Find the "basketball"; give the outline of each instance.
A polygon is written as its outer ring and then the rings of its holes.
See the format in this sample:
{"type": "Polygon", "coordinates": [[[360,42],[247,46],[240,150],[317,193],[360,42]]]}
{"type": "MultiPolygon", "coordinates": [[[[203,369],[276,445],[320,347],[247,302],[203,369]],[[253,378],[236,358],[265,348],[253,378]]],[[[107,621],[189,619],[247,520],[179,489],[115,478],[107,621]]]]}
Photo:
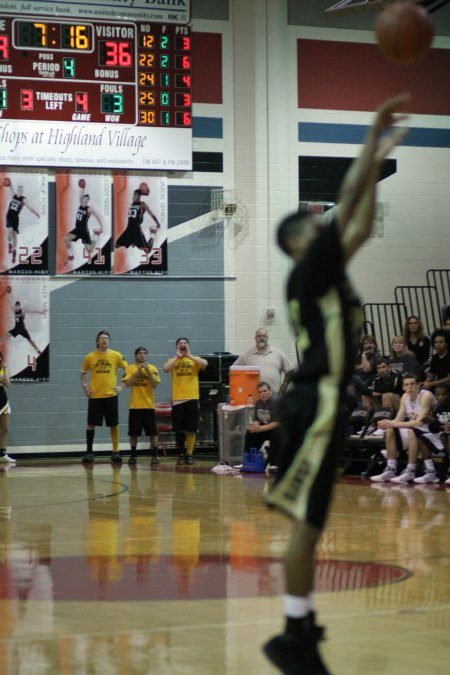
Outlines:
{"type": "Polygon", "coordinates": [[[379,15],[375,24],[375,32],[379,50],[386,59],[405,65],[412,64],[424,56],[432,41],[434,33],[434,28],[430,16],[423,7],[413,2],[403,0],[387,6],[379,15]]]}
{"type": "Polygon", "coordinates": [[[7,187],[11,186],[11,181],[9,177],[5,177],[3,183],[4,186],[7,187]]]}
{"type": "Polygon", "coordinates": [[[7,293],[11,293],[12,289],[10,285],[7,285],[5,290],[6,290],[7,293]]]}
{"type": "Polygon", "coordinates": [[[147,183],[143,182],[141,182],[139,186],[139,188],[140,192],[144,195],[149,195],[150,193],[150,189],[147,183]]]}
{"type": "Polygon", "coordinates": [[[86,183],[85,179],[81,178],[80,178],[78,182],[79,187],[83,189],[85,188],[86,184],[86,183]]]}

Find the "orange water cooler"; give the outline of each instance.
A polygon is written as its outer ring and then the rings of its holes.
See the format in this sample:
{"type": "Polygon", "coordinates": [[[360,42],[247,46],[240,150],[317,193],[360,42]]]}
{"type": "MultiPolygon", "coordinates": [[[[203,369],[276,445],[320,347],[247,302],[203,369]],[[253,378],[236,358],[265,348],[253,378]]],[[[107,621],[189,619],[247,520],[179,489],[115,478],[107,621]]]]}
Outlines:
{"type": "Polygon", "coordinates": [[[260,381],[260,368],[257,366],[231,366],[229,370],[229,389],[230,403],[233,405],[247,405],[249,401],[249,396],[253,396],[253,405],[258,397],[258,385],[260,381]]]}

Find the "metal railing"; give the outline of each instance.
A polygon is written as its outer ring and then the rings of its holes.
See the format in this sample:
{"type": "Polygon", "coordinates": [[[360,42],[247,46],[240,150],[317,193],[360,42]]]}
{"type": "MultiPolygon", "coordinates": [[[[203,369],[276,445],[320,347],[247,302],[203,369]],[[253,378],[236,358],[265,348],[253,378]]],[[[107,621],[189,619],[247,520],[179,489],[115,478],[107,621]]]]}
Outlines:
{"type": "Polygon", "coordinates": [[[383,355],[389,355],[391,341],[394,336],[402,333],[404,324],[407,316],[407,309],[405,304],[396,302],[394,303],[367,303],[363,305],[364,320],[363,329],[366,334],[370,334],[374,336],[377,342],[379,350],[383,355]]]}
{"type": "Polygon", "coordinates": [[[421,320],[424,326],[425,333],[431,334],[437,328],[441,326],[441,314],[437,289],[433,286],[398,286],[394,289],[396,302],[406,305],[407,309],[408,315],[417,315],[421,320]]]}
{"type": "Polygon", "coordinates": [[[427,284],[436,288],[437,290],[438,300],[441,316],[442,319],[443,308],[450,306],[450,269],[431,269],[433,270],[428,270],[426,274],[427,284]]]}

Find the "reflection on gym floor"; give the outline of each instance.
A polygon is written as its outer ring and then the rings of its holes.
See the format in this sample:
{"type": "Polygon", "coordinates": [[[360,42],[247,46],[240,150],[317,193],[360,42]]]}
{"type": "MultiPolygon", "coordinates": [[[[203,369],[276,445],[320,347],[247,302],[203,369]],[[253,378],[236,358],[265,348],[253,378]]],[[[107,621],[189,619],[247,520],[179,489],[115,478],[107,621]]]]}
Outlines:
{"type": "MultiPolygon", "coordinates": [[[[207,464],[178,468],[168,460],[156,468],[141,460],[136,469],[111,467],[107,462],[87,467],[71,463],[22,465],[0,469],[0,671],[1,675],[79,673],[108,675],[192,673],[196,675],[245,675],[256,670],[262,675],[275,672],[262,655],[260,645],[281,625],[282,559],[291,526],[287,518],[264,507],[261,498],[271,479],[261,475],[214,475],[207,464]]],[[[448,672],[450,545],[448,537],[450,490],[440,485],[410,486],[375,485],[359,479],[348,479],[337,486],[331,517],[322,539],[317,569],[319,618],[328,626],[329,639],[323,650],[333,674],[417,674],[433,663],[433,674],[448,672]]]]}

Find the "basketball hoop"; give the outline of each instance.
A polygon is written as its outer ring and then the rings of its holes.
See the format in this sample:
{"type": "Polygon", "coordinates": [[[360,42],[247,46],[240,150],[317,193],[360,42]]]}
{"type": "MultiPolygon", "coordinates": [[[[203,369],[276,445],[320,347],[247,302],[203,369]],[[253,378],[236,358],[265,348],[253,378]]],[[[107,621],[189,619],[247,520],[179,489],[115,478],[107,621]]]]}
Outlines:
{"type": "Polygon", "coordinates": [[[210,206],[213,213],[213,217],[215,221],[229,221],[234,218],[235,215],[241,202],[239,192],[233,189],[215,188],[211,190],[211,195],[210,206]]]}

